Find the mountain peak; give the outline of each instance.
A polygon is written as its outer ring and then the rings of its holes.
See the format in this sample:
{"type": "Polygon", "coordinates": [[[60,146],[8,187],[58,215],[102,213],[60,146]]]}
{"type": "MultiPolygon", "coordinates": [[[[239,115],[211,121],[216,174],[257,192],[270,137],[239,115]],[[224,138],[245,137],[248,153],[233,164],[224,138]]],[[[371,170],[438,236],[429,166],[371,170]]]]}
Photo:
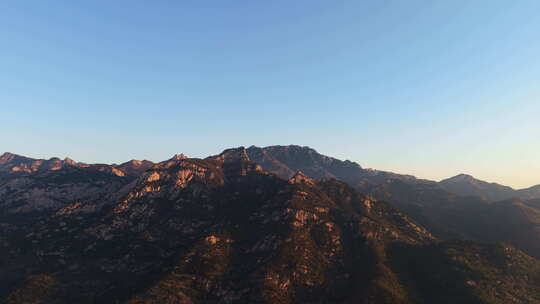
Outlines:
{"type": "Polygon", "coordinates": [[[16,159],[30,159],[13,153],[7,152],[6,152],[1,155],[0,156],[0,164],[2,164],[7,163],[16,159]]]}
{"type": "Polygon", "coordinates": [[[513,188],[498,184],[484,181],[467,174],[460,174],[453,177],[440,181],[439,185],[445,190],[452,193],[462,196],[476,196],[489,201],[496,201],[508,199],[518,195],[513,188]]]}
{"type": "Polygon", "coordinates": [[[471,175],[463,173],[461,173],[455,176],[444,180],[445,181],[470,181],[477,180],[476,178],[471,175]]]}
{"type": "MultiPolygon", "coordinates": [[[[129,176],[138,176],[155,165],[153,162],[146,160],[137,160],[133,159],[129,161],[113,167],[119,169],[129,176]]],[[[178,154],[171,158],[168,162],[174,163],[174,160],[179,160],[186,157],[182,154],[178,154]]]]}
{"type": "Polygon", "coordinates": [[[68,164],[71,165],[75,165],[78,163],[72,159],[68,157],[65,157],[63,161],[68,164]]]}
{"type": "Polygon", "coordinates": [[[224,162],[248,161],[250,161],[250,159],[247,153],[245,148],[242,145],[241,147],[228,149],[225,150],[220,154],[211,158],[223,161],[224,162]]]}
{"type": "Polygon", "coordinates": [[[9,153],[11,152],[7,152],[3,153],[1,156],[0,154],[0,158],[15,156],[17,154],[9,153]]]}
{"type": "Polygon", "coordinates": [[[299,171],[297,171],[289,180],[290,183],[294,184],[298,184],[303,183],[311,185],[315,184],[315,181],[312,179],[306,176],[303,172],[299,171]]]}
{"type": "Polygon", "coordinates": [[[181,160],[189,158],[185,155],[181,153],[180,154],[176,154],[170,159],[173,160],[181,160]]]}
{"type": "Polygon", "coordinates": [[[0,163],[4,163],[8,161],[14,157],[15,156],[16,156],[15,154],[8,152],[6,152],[1,155],[0,156],[0,163]]]}

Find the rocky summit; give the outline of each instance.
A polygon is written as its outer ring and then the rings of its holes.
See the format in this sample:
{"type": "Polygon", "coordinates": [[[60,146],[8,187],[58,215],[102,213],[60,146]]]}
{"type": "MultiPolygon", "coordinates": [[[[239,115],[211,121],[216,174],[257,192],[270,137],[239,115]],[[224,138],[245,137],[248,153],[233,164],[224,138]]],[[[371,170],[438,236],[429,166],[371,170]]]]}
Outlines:
{"type": "MultiPolygon", "coordinates": [[[[468,240],[446,240],[432,233],[415,220],[384,200],[380,186],[395,182],[433,187],[432,183],[417,180],[409,176],[363,169],[357,164],[321,156],[309,148],[292,146],[283,148],[234,148],[201,160],[178,155],[162,162],[132,161],[119,165],[91,165],[56,159],[46,161],[5,154],[0,157],[0,303],[362,303],[540,303],[540,261],[511,246],[501,243],[478,243],[468,240]],[[362,190],[367,183],[371,193],[362,190]]],[[[390,198],[398,196],[399,192],[391,192],[390,198]]],[[[526,208],[535,208],[532,202],[526,208]]]]}

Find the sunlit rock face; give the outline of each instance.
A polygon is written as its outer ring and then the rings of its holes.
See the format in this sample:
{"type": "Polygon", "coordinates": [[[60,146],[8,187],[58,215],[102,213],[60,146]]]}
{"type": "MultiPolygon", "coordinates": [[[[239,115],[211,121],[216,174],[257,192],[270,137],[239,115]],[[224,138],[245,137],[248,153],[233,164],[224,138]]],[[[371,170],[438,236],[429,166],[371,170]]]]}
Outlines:
{"type": "Polygon", "coordinates": [[[303,174],[301,171],[299,171],[288,180],[290,183],[297,184],[303,183],[311,185],[314,185],[315,183],[316,182],[312,179],[303,174]]]}
{"type": "Polygon", "coordinates": [[[333,179],[315,180],[300,172],[284,178],[268,172],[252,162],[245,149],[239,147],[205,159],[180,157],[153,164],[136,176],[125,171],[123,176],[96,166],[67,166],[61,169],[1,179],[1,197],[13,198],[0,204],[0,302],[16,303],[509,303],[517,297],[538,304],[535,276],[540,270],[539,262],[508,246],[490,246],[464,242],[442,243],[425,229],[386,203],[360,193],[344,183],[333,179]],[[36,202],[36,197],[46,197],[54,203],[36,202]],[[32,213],[17,210],[23,206],[34,208],[32,213]]]}
{"type": "Polygon", "coordinates": [[[10,153],[5,153],[0,156],[0,172],[9,173],[24,173],[29,174],[34,173],[40,171],[47,171],[49,170],[54,171],[59,170],[67,164],[69,164],[57,158],[52,158],[48,160],[38,159],[34,159],[10,153]]]}
{"type": "Polygon", "coordinates": [[[117,166],[115,166],[115,168],[123,172],[125,175],[130,176],[139,176],[149,169],[155,165],[153,162],[146,160],[141,161],[139,160],[132,160],[127,162],[126,162],[117,166]]]}

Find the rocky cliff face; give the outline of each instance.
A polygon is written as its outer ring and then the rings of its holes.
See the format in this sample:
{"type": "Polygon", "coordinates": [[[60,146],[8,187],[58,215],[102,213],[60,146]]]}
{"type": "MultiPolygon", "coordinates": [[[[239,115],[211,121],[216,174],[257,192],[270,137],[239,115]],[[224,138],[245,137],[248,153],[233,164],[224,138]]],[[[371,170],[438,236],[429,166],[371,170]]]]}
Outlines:
{"type": "MultiPolygon", "coordinates": [[[[441,242],[408,217],[386,203],[361,194],[344,183],[333,179],[314,180],[305,173],[296,172],[284,179],[264,170],[252,161],[246,148],[228,150],[219,155],[203,159],[178,157],[153,165],[135,179],[95,170],[91,182],[120,183],[113,189],[101,190],[108,193],[104,198],[69,200],[49,208],[34,220],[28,222],[25,212],[6,213],[0,220],[0,299],[8,303],[539,303],[540,262],[508,246],[491,246],[460,242],[441,242]]],[[[79,176],[81,184],[88,182],[87,168],[74,167],[73,175],[57,177],[62,183],[53,184],[56,189],[79,176]]],[[[21,198],[20,205],[33,204],[27,198],[21,198]]],[[[14,211],[4,200],[1,208],[14,211]]],[[[35,179],[38,175],[24,176],[35,179]]]]}

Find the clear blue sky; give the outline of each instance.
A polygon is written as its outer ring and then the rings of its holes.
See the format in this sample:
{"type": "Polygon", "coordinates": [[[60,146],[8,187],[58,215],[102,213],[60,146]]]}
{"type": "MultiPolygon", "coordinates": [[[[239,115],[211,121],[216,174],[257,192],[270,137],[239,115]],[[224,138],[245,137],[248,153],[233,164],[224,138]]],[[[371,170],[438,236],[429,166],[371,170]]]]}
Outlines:
{"type": "Polygon", "coordinates": [[[540,182],[540,1],[457,0],[447,1],[317,1],[13,1],[0,1],[0,150],[41,158],[69,156],[84,162],[121,162],[132,158],[162,160],[180,152],[196,157],[217,153],[227,147],[256,145],[291,144],[308,145],[325,154],[356,161],[362,166],[413,174],[424,178],[439,179],[463,172],[492,181],[523,188],[540,182]]]}

